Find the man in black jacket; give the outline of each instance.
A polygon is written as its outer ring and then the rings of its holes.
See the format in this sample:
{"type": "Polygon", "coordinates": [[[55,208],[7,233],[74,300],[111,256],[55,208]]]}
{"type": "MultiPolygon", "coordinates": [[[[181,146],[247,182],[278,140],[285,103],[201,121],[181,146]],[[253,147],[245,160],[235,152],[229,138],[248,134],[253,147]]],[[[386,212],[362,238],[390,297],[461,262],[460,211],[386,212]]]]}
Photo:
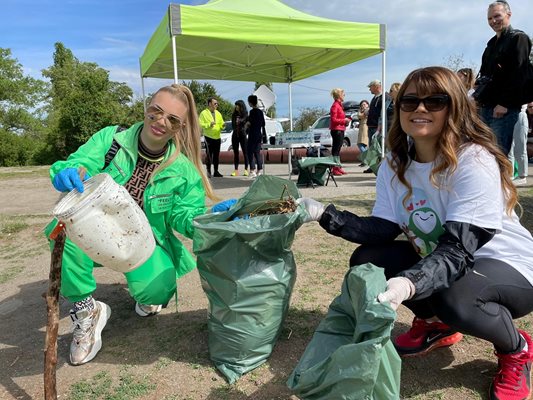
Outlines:
{"type": "Polygon", "coordinates": [[[508,154],[512,145],[513,135],[513,129],[518,117],[523,100],[523,89],[527,76],[531,42],[528,36],[522,31],[513,29],[510,24],[511,12],[510,5],[506,1],[501,0],[490,3],[487,15],[489,26],[497,33],[488,42],[482,57],[482,63],[479,74],[482,79],[477,79],[478,89],[474,95],[480,107],[480,114],[484,121],[492,128],[503,151],[508,154]]]}

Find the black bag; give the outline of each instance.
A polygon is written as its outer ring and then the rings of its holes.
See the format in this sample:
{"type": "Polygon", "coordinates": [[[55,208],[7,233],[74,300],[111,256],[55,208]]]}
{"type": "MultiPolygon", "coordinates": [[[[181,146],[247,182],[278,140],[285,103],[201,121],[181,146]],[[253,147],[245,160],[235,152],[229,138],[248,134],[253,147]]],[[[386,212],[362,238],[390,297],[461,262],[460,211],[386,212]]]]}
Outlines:
{"type": "Polygon", "coordinates": [[[472,95],[472,97],[477,101],[481,103],[484,97],[485,99],[488,91],[488,87],[489,83],[493,80],[489,77],[485,76],[478,76],[475,82],[475,90],[472,95]]]}

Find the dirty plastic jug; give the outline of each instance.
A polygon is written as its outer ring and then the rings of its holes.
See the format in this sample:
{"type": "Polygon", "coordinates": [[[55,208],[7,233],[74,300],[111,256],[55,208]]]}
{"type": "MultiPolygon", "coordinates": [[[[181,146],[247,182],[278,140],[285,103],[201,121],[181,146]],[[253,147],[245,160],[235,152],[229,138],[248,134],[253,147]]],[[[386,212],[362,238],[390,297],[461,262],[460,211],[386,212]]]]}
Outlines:
{"type": "Polygon", "coordinates": [[[67,237],[86,253],[95,262],[120,272],[129,272],[143,264],[151,255],[155,248],[155,240],[150,226],[145,214],[125,188],[117,183],[106,172],[94,176],[84,182],[84,192],[80,193],[76,190],[69,192],[56,206],[53,211],[54,216],[60,221],[64,223],[67,237]]]}

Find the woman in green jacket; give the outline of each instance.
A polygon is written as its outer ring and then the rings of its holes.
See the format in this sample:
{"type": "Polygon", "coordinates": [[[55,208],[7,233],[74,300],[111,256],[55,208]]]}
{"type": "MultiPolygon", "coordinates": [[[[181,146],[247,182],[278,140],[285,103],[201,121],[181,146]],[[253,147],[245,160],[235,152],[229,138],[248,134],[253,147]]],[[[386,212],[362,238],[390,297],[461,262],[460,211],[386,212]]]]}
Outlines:
{"type": "MultiPolygon", "coordinates": [[[[193,230],[193,218],[206,212],[205,197],[215,200],[215,196],[201,163],[200,132],[194,99],[188,87],[173,84],[160,89],[155,93],[146,111],[144,120],[123,131],[118,131],[116,126],[106,127],[95,134],[65,161],[58,161],[51,166],[50,173],[53,185],[58,191],[65,192],[75,188],[82,193],[83,185],[78,173],[82,167],[88,172],[84,178],[103,172],[107,173],[118,183],[124,186],[143,210],[151,226],[156,242],[156,247],[150,258],[138,268],[125,274],[130,294],[136,301],[135,311],[142,317],[158,314],[176,292],[176,279],[195,268],[195,262],[192,256],[175,235],[173,230],[191,239],[193,230]],[[112,147],[117,151],[107,166],[105,158],[112,147]]],[[[104,303],[93,299],[92,294],[96,287],[93,271],[95,264],[81,249],[67,239],[65,245],[62,264],[61,293],[74,304],[70,314],[74,325],[73,338],[70,349],[70,362],[75,365],[83,364],[94,358],[101,347],[101,333],[110,315],[110,307],[104,303]]],[[[58,221],[54,220],[45,230],[48,237],[58,221]]]]}

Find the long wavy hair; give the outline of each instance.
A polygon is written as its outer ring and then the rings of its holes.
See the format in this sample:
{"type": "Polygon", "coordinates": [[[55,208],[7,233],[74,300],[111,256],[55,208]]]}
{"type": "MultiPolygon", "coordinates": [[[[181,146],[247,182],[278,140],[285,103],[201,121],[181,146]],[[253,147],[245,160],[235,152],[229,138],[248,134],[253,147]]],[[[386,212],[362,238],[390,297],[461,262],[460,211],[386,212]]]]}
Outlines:
{"type": "Polygon", "coordinates": [[[163,163],[153,172],[152,177],[165,168],[173,163],[180,153],[184,154],[194,165],[201,177],[206,195],[212,200],[216,201],[220,199],[214,193],[213,189],[202,165],[201,146],[201,132],[196,111],[196,107],[194,98],[190,90],[187,86],[176,84],[162,87],[154,94],[152,98],[162,91],[168,93],[184,104],[186,108],[186,119],[183,126],[176,131],[172,139],[177,150],[163,163]]]}
{"type": "Polygon", "coordinates": [[[410,144],[407,133],[402,129],[400,121],[400,100],[404,94],[407,87],[412,84],[416,87],[418,96],[426,96],[434,94],[447,94],[450,98],[447,115],[443,128],[437,142],[436,157],[430,177],[432,184],[439,189],[439,181],[437,177],[441,174],[453,174],[457,167],[459,155],[466,145],[471,143],[480,145],[493,155],[499,167],[502,188],[506,202],[506,210],[509,215],[517,203],[517,191],[511,180],[513,169],[511,164],[507,157],[498,146],[493,132],[478,116],[474,103],[469,100],[464,86],[455,73],[446,68],[434,66],[414,70],[407,77],[401,86],[394,106],[395,110],[393,121],[387,136],[387,142],[391,156],[388,162],[401,183],[407,187],[408,191],[405,200],[412,195],[412,187],[405,177],[405,173],[411,161],[410,144]]]}

